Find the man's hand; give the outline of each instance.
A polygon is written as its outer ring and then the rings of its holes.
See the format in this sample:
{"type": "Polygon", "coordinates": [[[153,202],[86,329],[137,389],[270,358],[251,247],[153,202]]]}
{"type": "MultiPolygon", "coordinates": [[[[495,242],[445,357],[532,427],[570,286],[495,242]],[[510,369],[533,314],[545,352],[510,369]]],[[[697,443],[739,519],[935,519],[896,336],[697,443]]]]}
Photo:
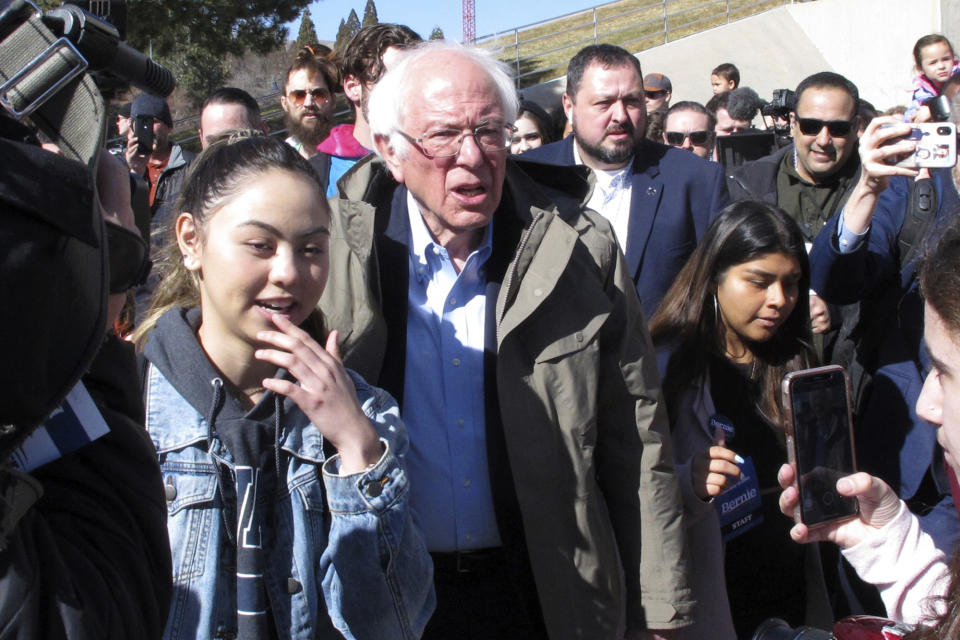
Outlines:
{"type": "Polygon", "coordinates": [[[142,154],[138,153],[138,139],[134,134],[133,127],[128,133],[126,149],[124,153],[126,161],[130,171],[142,177],[145,176],[147,161],[147,156],[142,154]]]}
{"type": "Polygon", "coordinates": [[[809,302],[812,332],[815,334],[821,334],[827,332],[831,326],[831,319],[829,309],[825,301],[817,295],[811,293],[809,297],[809,302]]]}
{"type": "MultiPolygon", "coordinates": [[[[843,549],[847,549],[859,543],[873,530],[881,528],[894,519],[900,509],[900,500],[891,488],[880,479],[862,472],[842,478],[836,482],[839,495],[858,498],[860,510],[858,516],[850,520],[825,524],[812,530],[803,524],[796,524],[790,531],[791,538],[798,543],[825,541],[833,542],[843,549]]],[[[791,519],[799,502],[798,490],[793,486],[795,476],[794,468],[785,463],[779,470],[778,479],[780,486],[784,489],[779,500],[780,510],[791,519]]]]}
{"type": "Polygon", "coordinates": [[[861,175],[844,209],[844,224],[851,232],[859,234],[865,232],[871,222],[877,198],[888,186],[890,177],[897,175],[912,177],[918,175],[916,170],[887,163],[886,160],[911,153],[916,149],[916,142],[909,140],[902,140],[887,145],[892,139],[908,135],[913,127],[892,116],[881,116],[873,119],[859,139],[859,152],[861,160],[861,175]]]}

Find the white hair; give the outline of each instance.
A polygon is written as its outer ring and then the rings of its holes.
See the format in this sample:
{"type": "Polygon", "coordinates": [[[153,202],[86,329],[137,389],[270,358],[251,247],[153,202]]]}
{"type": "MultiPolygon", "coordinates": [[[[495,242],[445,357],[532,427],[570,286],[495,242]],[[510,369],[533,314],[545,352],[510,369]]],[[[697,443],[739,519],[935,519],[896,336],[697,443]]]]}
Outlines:
{"type": "MultiPolygon", "coordinates": [[[[494,85],[506,123],[513,123],[516,119],[519,103],[514,83],[510,76],[509,67],[492,56],[488,51],[475,47],[469,47],[453,42],[437,40],[425,42],[403,51],[402,57],[375,85],[369,97],[368,106],[368,121],[373,138],[380,136],[388,138],[388,145],[402,157],[406,154],[408,141],[399,134],[411,98],[415,99],[419,96],[408,96],[413,77],[412,73],[420,61],[434,54],[440,54],[442,65],[444,57],[460,56],[469,60],[486,73],[494,85]]],[[[407,132],[418,135],[423,132],[407,132]]]]}

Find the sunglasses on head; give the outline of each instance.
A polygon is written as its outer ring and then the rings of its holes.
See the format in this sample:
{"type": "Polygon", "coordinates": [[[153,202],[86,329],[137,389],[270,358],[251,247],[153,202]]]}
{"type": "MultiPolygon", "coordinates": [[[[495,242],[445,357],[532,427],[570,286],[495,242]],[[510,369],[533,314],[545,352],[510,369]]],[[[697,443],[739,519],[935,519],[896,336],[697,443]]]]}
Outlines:
{"type": "Polygon", "coordinates": [[[328,89],[317,87],[309,91],[301,89],[292,90],[287,94],[287,98],[293,103],[299,106],[305,102],[307,94],[309,93],[315,103],[325,103],[331,98],[328,89]]]}
{"type": "Polygon", "coordinates": [[[815,118],[804,118],[796,117],[801,133],[805,135],[818,135],[825,126],[831,137],[843,138],[848,136],[851,132],[854,124],[853,120],[836,120],[826,121],[815,118]]]}
{"type": "Polygon", "coordinates": [[[699,131],[685,132],[668,131],[665,134],[668,144],[672,146],[679,146],[683,145],[685,139],[689,138],[692,144],[696,146],[705,146],[709,140],[711,132],[704,130],[699,131]]]}

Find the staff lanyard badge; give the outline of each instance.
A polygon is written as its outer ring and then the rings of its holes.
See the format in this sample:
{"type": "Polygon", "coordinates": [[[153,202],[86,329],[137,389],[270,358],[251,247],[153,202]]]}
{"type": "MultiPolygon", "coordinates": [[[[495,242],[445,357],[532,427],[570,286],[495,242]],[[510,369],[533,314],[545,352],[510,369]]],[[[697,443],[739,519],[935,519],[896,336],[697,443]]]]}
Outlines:
{"type": "MultiPolygon", "coordinates": [[[[737,464],[741,471],[739,481],[715,498],[714,505],[717,511],[723,541],[726,542],[739,536],[763,522],[761,510],[762,503],[756,471],[751,457],[747,457],[737,464]]],[[[714,429],[716,445],[724,446],[736,434],[731,420],[722,414],[716,414],[710,418],[710,426],[714,429]]]]}

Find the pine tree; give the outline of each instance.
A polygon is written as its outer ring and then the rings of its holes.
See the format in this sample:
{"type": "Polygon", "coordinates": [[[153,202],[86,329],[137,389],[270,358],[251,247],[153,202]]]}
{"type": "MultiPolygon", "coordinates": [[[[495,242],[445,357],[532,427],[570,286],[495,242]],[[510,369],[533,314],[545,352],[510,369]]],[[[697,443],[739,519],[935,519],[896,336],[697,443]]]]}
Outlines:
{"type": "Polygon", "coordinates": [[[346,21],[346,25],[349,35],[347,42],[361,30],[361,23],[354,9],[352,9],[346,21]]]}
{"type": "Polygon", "coordinates": [[[318,38],[315,27],[309,9],[305,9],[302,17],[298,36],[296,40],[296,51],[307,45],[312,45],[318,42],[318,38]]]}
{"type": "Polygon", "coordinates": [[[186,42],[214,57],[227,54],[241,55],[248,50],[263,54],[273,51],[286,42],[289,34],[285,25],[295,20],[312,0],[245,0],[241,2],[199,2],[195,0],[165,0],[161,2],[140,1],[128,3],[127,40],[135,48],[145,51],[151,46],[155,56],[161,60],[175,56],[186,42]]]}
{"type": "Polygon", "coordinates": [[[377,12],[375,5],[374,0],[367,0],[367,2],[364,11],[364,17],[362,23],[362,27],[366,28],[367,27],[379,24],[377,12]]]}
{"type": "Polygon", "coordinates": [[[345,20],[341,19],[334,46],[334,50],[337,52],[342,52],[350,40],[350,35],[345,20]]]}
{"type": "Polygon", "coordinates": [[[439,26],[435,26],[430,35],[428,40],[444,40],[445,36],[442,29],[439,26]]]}

